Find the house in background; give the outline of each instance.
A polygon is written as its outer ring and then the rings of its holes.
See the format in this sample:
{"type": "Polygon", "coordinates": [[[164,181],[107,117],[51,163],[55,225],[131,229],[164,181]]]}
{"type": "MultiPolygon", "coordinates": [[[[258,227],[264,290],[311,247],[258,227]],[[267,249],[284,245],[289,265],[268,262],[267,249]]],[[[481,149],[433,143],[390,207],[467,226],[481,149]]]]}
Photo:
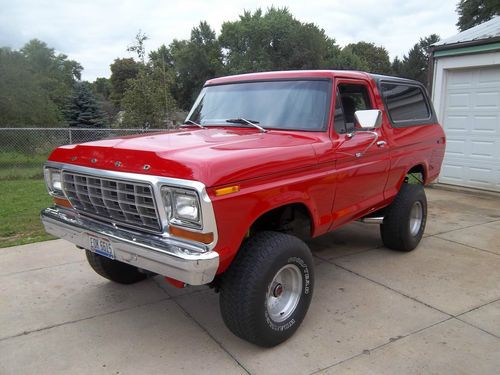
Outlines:
{"type": "Polygon", "coordinates": [[[483,189],[500,192],[500,15],[489,21],[434,44],[431,54],[432,74],[432,97],[437,114],[447,136],[446,152],[441,174],[439,178],[440,183],[483,189]]]}

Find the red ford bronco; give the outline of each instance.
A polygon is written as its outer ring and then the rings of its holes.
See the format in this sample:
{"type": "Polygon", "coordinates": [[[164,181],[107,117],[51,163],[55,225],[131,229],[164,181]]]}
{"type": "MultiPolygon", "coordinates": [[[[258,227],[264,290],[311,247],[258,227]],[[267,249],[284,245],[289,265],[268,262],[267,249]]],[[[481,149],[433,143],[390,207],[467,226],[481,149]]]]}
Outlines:
{"type": "Polygon", "coordinates": [[[289,338],[298,328],[305,316],[313,294],[314,278],[313,260],[306,241],[357,220],[379,224],[383,242],[387,248],[403,251],[415,249],[422,237],[426,223],[427,203],[423,187],[438,176],[444,154],[445,137],[425,90],[419,82],[392,77],[345,71],[287,71],[230,76],[207,81],[181,129],[176,131],[117,138],[59,147],[51,154],[44,170],[47,185],[56,205],[42,211],[41,216],[47,232],[72,242],[85,251],[89,264],[99,275],[116,282],[126,284],[138,282],[153,274],[163,275],[177,286],[209,284],[219,291],[221,313],[228,328],[239,337],[261,346],[274,346],[289,338]]]}

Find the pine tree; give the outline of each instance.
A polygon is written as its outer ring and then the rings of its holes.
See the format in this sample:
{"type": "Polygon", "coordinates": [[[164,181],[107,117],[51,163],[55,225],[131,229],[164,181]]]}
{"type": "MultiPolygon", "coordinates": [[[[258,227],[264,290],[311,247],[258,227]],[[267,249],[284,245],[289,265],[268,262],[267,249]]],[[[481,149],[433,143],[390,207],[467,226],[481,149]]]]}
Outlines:
{"type": "Polygon", "coordinates": [[[393,61],[391,65],[392,70],[393,74],[397,76],[401,76],[402,75],[403,67],[403,62],[396,56],[393,61]]]}
{"type": "Polygon", "coordinates": [[[395,74],[402,77],[417,80],[424,84],[427,88],[429,84],[428,79],[428,73],[430,49],[433,44],[439,41],[439,36],[435,34],[432,34],[424,38],[420,38],[419,42],[414,45],[409,51],[407,55],[404,55],[402,60],[395,58],[392,64],[392,67],[395,74]]]}
{"type": "Polygon", "coordinates": [[[100,109],[88,83],[84,82],[79,82],[74,85],[73,91],[68,100],[68,102],[63,112],[64,116],[70,127],[91,128],[101,128],[105,126],[105,122],[104,115],[100,109]]]}

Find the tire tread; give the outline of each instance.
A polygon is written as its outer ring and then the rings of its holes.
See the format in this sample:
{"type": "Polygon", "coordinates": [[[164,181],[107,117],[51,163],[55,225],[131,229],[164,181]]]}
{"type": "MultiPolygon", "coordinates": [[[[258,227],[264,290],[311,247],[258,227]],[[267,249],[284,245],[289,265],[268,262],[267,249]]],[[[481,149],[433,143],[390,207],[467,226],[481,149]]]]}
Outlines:
{"type": "Polygon", "coordinates": [[[402,184],[400,192],[396,196],[394,200],[388,208],[386,212],[384,221],[380,228],[382,240],[385,246],[391,249],[402,251],[412,251],[418,244],[423,234],[425,228],[427,209],[427,202],[424,189],[422,185],[410,184],[402,184]],[[408,221],[409,210],[417,198],[421,200],[423,204],[423,227],[418,235],[414,238],[410,238],[409,231],[407,227],[408,221]]]}
{"type": "MultiPolygon", "coordinates": [[[[260,232],[246,241],[241,248],[229,268],[223,276],[221,287],[220,306],[223,319],[229,329],[236,335],[256,345],[267,347],[273,346],[280,342],[265,340],[260,337],[258,330],[258,320],[259,314],[255,312],[252,302],[258,300],[259,296],[255,288],[250,288],[249,285],[256,285],[264,276],[263,271],[275,255],[276,251],[285,247],[302,246],[310,257],[310,264],[312,264],[312,256],[306,244],[296,237],[286,234],[274,232],[260,232]]],[[[301,324],[298,322],[297,327],[301,324]]]]}

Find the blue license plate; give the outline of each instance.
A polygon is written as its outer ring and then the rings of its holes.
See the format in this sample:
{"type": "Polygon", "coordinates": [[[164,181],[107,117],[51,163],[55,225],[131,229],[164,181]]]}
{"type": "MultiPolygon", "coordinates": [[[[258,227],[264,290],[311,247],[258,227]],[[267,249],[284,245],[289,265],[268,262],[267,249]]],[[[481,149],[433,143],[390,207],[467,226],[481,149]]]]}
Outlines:
{"type": "Polygon", "coordinates": [[[89,235],[90,249],[93,252],[111,259],[115,259],[115,258],[111,243],[110,241],[104,238],[94,237],[96,236],[89,235]]]}

